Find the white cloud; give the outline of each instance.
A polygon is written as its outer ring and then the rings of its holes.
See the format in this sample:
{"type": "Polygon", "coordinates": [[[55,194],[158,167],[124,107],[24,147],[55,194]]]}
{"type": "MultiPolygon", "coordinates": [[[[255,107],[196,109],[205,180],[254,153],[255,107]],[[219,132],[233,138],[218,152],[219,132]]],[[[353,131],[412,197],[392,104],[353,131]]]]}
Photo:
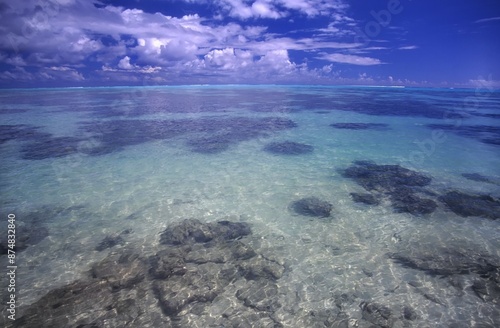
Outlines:
{"type": "Polygon", "coordinates": [[[160,54],[162,58],[173,61],[184,60],[189,60],[194,58],[197,52],[198,48],[194,43],[184,40],[173,39],[169,41],[164,45],[160,46],[160,54]]]}
{"type": "Polygon", "coordinates": [[[134,66],[130,64],[130,57],[126,56],[120,60],[118,64],[118,67],[122,69],[129,70],[134,68],[134,66]]]}
{"type": "Polygon", "coordinates": [[[85,77],[79,72],[73,68],[53,66],[54,67],[49,67],[43,68],[36,72],[31,72],[22,67],[17,67],[11,70],[5,71],[0,73],[0,80],[3,80],[19,82],[26,82],[61,81],[66,81],[77,82],[84,81],[85,77]]]}
{"type": "Polygon", "coordinates": [[[150,74],[155,73],[162,70],[162,68],[157,66],[153,66],[147,65],[148,66],[131,65],[129,56],[126,56],[120,60],[117,66],[119,68],[115,68],[105,65],[102,66],[102,72],[127,72],[131,73],[150,74]]]}
{"type": "Polygon", "coordinates": [[[251,7],[251,11],[253,15],[253,16],[265,18],[270,18],[277,19],[282,17],[282,14],[277,11],[271,4],[265,1],[260,0],[255,2],[254,2],[251,7]]]}
{"type": "MultiPolygon", "coordinates": [[[[353,20],[345,15],[346,5],[340,0],[217,0],[212,3],[219,8],[221,13],[246,20],[242,23],[209,20],[196,14],[174,17],[158,13],[154,14],[138,9],[128,9],[111,5],[95,7],[93,1],[81,0],[48,0],[43,11],[34,10],[39,0],[26,0],[22,2],[13,2],[0,25],[0,32],[4,31],[6,36],[0,39],[0,62],[30,68],[6,71],[0,77],[9,78],[17,76],[26,80],[32,78],[82,80],[84,76],[79,69],[87,65],[95,65],[102,68],[91,73],[110,80],[125,80],[128,73],[131,82],[146,79],[150,81],[176,81],[214,76],[218,76],[226,82],[239,81],[261,81],[265,77],[269,81],[278,81],[283,78],[296,79],[303,82],[334,74],[331,64],[321,68],[311,68],[306,64],[296,64],[289,58],[289,51],[319,52],[327,49],[360,50],[360,44],[336,41],[350,32],[344,28],[346,24],[352,24],[353,20]],[[288,17],[293,13],[311,17],[319,15],[328,15],[332,22],[324,29],[308,31],[310,37],[292,38],[285,35],[268,33],[267,28],[256,23],[257,18],[276,19],[288,17]]],[[[321,58],[329,61],[359,65],[377,65],[381,63],[379,59],[352,55],[319,53],[321,58]]],[[[192,2],[207,2],[204,0],[184,0],[192,2]]]]}
{"type": "Polygon", "coordinates": [[[207,53],[204,57],[204,67],[213,67],[222,70],[233,70],[242,67],[244,67],[251,63],[251,56],[246,56],[246,53],[241,53],[235,52],[235,49],[231,48],[227,48],[223,49],[215,49],[207,53]]]}
{"type": "Polygon", "coordinates": [[[333,62],[348,64],[366,66],[383,64],[379,59],[368,57],[364,57],[355,55],[351,55],[341,54],[336,53],[334,54],[323,54],[317,58],[333,62]]]}
{"type": "Polygon", "coordinates": [[[376,81],[373,78],[366,73],[360,73],[358,76],[358,81],[364,84],[370,83],[374,83],[376,81]]]}
{"type": "Polygon", "coordinates": [[[228,14],[229,16],[245,20],[253,18],[268,18],[275,19],[289,16],[293,13],[299,13],[311,17],[322,15],[324,16],[342,13],[349,7],[341,0],[216,0],[212,1],[204,0],[182,0],[191,4],[192,2],[205,3],[210,3],[211,6],[215,6],[221,12],[216,16],[223,17],[223,14],[228,14]]]}
{"type": "Polygon", "coordinates": [[[25,66],[27,65],[25,61],[22,57],[18,55],[15,55],[11,57],[5,59],[5,63],[15,66],[25,66]]]}
{"type": "Polygon", "coordinates": [[[297,69],[297,66],[291,62],[289,58],[288,51],[284,49],[270,51],[259,59],[256,65],[262,73],[269,74],[274,74],[285,75],[289,74],[293,72],[297,69]]]}
{"type": "Polygon", "coordinates": [[[474,87],[478,90],[487,90],[492,91],[496,89],[500,88],[500,81],[498,80],[493,80],[491,75],[486,78],[479,76],[478,78],[469,80],[469,85],[473,86],[474,87]]]}
{"type": "Polygon", "coordinates": [[[419,47],[415,45],[412,45],[408,46],[404,46],[397,48],[400,50],[413,50],[418,48],[419,47]]]}
{"type": "Polygon", "coordinates": [[[51,70],[56,71],[71,71],[75,69],[73,69],[68,67],[60,66],[62,67],[53,66],[48,68],[51,70]]]}
{"type": "Polygon", "coordinates": [[[489,22],[493,21],[500,20],[500,17],[492,17],[490,18],[480,19],[475,21],[474,23],[482,23],[489,22]]]}

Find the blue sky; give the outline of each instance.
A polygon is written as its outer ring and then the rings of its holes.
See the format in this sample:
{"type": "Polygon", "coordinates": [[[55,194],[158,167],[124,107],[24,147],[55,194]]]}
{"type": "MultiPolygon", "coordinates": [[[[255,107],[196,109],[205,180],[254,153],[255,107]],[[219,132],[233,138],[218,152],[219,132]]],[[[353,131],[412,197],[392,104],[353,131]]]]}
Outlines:
{"type": "Polygon", "coordinates": [[[349,84],[466,87],[500,86],[500,3],[496,0],[433,1],[427,0],[206,0],[22,0],[0,0],[0,87],[83,86],[122,85],[264,83],[291,84],[349,84]]]}

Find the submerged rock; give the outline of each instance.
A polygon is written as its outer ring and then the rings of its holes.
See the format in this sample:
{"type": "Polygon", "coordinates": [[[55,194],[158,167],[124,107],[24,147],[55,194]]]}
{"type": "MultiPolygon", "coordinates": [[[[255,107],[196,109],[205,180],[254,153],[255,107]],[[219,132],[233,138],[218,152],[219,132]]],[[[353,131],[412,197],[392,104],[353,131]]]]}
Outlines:
{"type": "Polygon", "coordinates": [[[17,230],[16,236],[21,236],[16,238],[16,251],[24,251],[27,247],[38,244],[40,242],[44,239],[49,235],[49,231],[46,227],[35,224],[31,224],[26,226],[20,226],[17,230]]]}
{"type": "Polygon", "coordinates": [[[181,250],[176,248],[162,250],[153,256],[150,257],[150,263],[149,274],[155,279],[166,279],[174,275],[182,275],[187,272],[186,263],[183,257],[185,253],[181,250]]]}
{"type": "MultiPolygon", "coordinates": [[[[51,134],[40,132],[38,127],[29,126],[29,125],[20,124],[18,125],[0,125],[0,145],[8,141],[14,140],[18,140],[25,141],[35,140],[48,137],[51,134]]],[[[0,113],[4,114],[4,109],[0,113]]]]}
{"type": "Polygon", "coordinates": [[[224,221],[206,224],[192,218],[169,226],[161,235],[160,251],[146,259],[139,251],[123,250],[119,253],[112,253],[102,261],[93,265],[86,278],[53,290],[28,307],[22,316],[14,323],[14,327],[66,327],[70,328],[95,327],[188,327],[193,315],[211,316],[206,310],[216,298],[223,299],[228,287],[236,280],[238,286],[235,297],[238,316],[217,319],[224,326],[249,326],[242,322],[281,325],[272,315],[282,306],[275,298],[280,288],[276,282],[284,273],[283,266],[258,254],[239,238],[252,234],[247,223],[224,221]]]}
{"type": "Polygon", "coordinates": [[[223,292],[224,288],[230,281],[224,276],[219,274],[220,266],[214,263],[206,263],[192,267],[185,274],[179,275],[173,275],[166,280],[154,280],[152,287],[155,295],[163,312],[167,316],[177,316],[181,310],[189,304],[194,303],[208,303],[214,300],[216,296],[223,292]]]}
{"type": "Polygon", "coordinates": [[[491,183],[495,183],[492,179],[488,177],[478,173],[463,173],[462,176],[467,179],[474,181],[480,182],[491,183]]]}
{"type": "Polygon", "coordinates": [[[98,251],[102,251],[106,249],[111,248],[117,245],[124,245],[125,242],[121,235],[123,235],[129,234],[133,231],[130,229],[126,229],[119,234],[109,235],[104,238],[96,247],[95,249],[98,251]]]}
{"type": "Polygon", "coordinates": [[[458,126],[453,124],[430,124],[426,126],[434,130],[440,130],[452,132],[458,135],[463,137],[475,139],[483,143],[493,145],[500,145],[500,127],[492,125],[462,125],[458,126]]]}
{"type": "Polygon", "coordinates": [[[467,194],[457,191],[451,191],[440,197],[439,200],[445,204],[452,211],[456,214],[463,217],[476,216],[492,219],[500,219],[500,200],[499,200],[487,195],[473,195],[467,194]]]}
{"type": "Polygon", "coordinates": [[[225,241],[245,236],[251,234],[251,229],[247,223],[239,222],[221,221],[214,223],[205,224],[195,219],[188,219],[167,229],[160,235],[160,244],[179,245],[183,245],[197,243],[205,243],[213,240],[218,241],[225,241]]]}
{"type": "Polygon", "coordinates": [[[257,310],[262,311],[273,312],[277,310],[280,306],[277,300],[278,288],[274,282],[263,280],[257,281],[252,281],[248,284],[242,288],[237,291],[236,296],[239,300],[243,301],[245,306],[257,309],[257,310]]]}
{"type": "MultiPolygon", "coordinates": [[[[49,292],[38,301],[29,306],[22,317],[18,318],[14,323],[14,327],[38,327],[42,328],[57,327],[102,327],[107,326],[122,327],[133,325],[142,326],[141,318],[150,304],[141,299],[140,303],[135,295],[147,295],[148,291],[147,287],[144,283],[146,259],[137,254],[126,252],[122,254],[112,254],[101,262],[93,266],[88,279],[80,280],[49,292]]],[[[158,324],[167,325],[169,320],[160,320],[151,316],[143,324],[158,324]]]]}
{"type": "Polygon", "coordinates": [[[380,202],[374,195],[365,193],[350,193],[350,195],[353,201],[357,203],[363,203],[369,205],[379,205],[380,202]]]}
{"type": "Polygon", "coordinates": [[[102,251],[106,249],[111,248],[117,245],[122,245],[124,242],[123,238],[119,235],[115,235],[117,236],[107,236],[96,246],[95,250],[98,251],[102,251]]]}
{"type": "Polygon", "coordinates": [[[488,256],[474,252],[444,248],[437,248],[432,252],[427,252],[416,250],[411,253],[397,253],[389,254],[390,258],[397,263],[405,267],[423,271],[431,275],[448,276],[454,275],[469,274],[473,273],[488,279],[500,272],[500,266],[497,264],[488,256]]]}
{"type": "MultiPolygon", "coordinates": [[[[67,207],[48,205],[44,205],[35,208],[28,212],[24,212],[16,213],[16,244],[15,251],[20,252],[43,241],[48,236],[50,231],[47,227],[48,223],[57,220],[64,220],[71,216],[83,216],[87,214],[83,205],[78,205],[67,207]]],[[[7,254],[7,233],[0,235],[0,255],[7,254]]]]}
{"type": "Polygon", "coordinates": [[[13,139],[20,139],[29,141],[21,149],[23,159],[32,160],[38,160],[63,157],[79,153],[91,156],[100,156],[123,150],[127,147],[159,140],[166,140],[187,135],[190,140],[187,144],[193,152],[212,154],[219,153],[240,142],[262,137],[266,137],[275,132],[296,127],[296,123],[288,119],[277,117],[254,118],[242,117],[227,117],[215,118],[209,118],[169,120],[125,119],[118,119],[95,121],[88,121],[80,123],[80,130],[78,134],[89,136],[85,138],[72,136],[58,137],[45,133],[38,132],[36,128],[22,125],[12,126],[0,126],[0,143],[6,142],[13,139]]]}
{"type": "Polygon", "coordinates": [[[291,209],[298,214],[306,216],[322,217],[326,217],[330,216],[330,213],[333,208],[332,204],[331,204],[316,197],[308,197],[292,202],[290,205],[291,209]]]}
{"type": "Polygon", "coordinates": [[[420,197],[417,193],[421,192],[423,187],[427,186],[432,180],[430,177],[397,165],[378,165],[369,161],[356,161],[349,167],[341,172],[342,175],[353,180],[372,194],[368,194],[350,193],[354,201],[372,205],[376,205],[379,202],[375,194],[381,194],[387,196],[391,202],[393,209],[397,212],[402,212],[409,213],[413,215],[423,215],[433,213],[437,207],[437,203],[430,199],[420,197]]]}
{"type": "MultiPolygon", "coordinates": [[[[403,267],[415,270],[419,270],[431,276],[442,278],[452,287],[461,294],[473,292],[478,297],[485,302],[497,303],[500,298],[500,258],[494,255],[487,254],[476,246],[463,241],[458,241],[452,245],[442,246],[431,245],[425,246],[418,244],[396,253],[388,254],[393,261],[403,267]],[[473,284],[469,285],[472,280],[473,284]]],[[[418,281],[410,281],[407,283],[411,286],[425,298],[437,304],[447,306],[445,301],[433,294],[434,291],[427,289],[423,283],[418,281]]]]}
{"type": "Polygon", "coordinates": [[[479,297],[482,301],[487,302],[498,304],[500,301],[500,273],[497,272],[496,278],[492,279],[478,279],[474,281],[471,287],[477,297],[479,297]]]}
{"type": "Polygon", "coordinates": [[[204,138],[189,140],[188,145],[193,152],[205,154],[217,154],[225,151],[230,148],[231,143],[231,139],[227,136],[213,136],[204,138]]]}
{"type": "Polygon", "coordinates": [[[113,254],[92,267],[91,272],[92,279],[93,278],[107,281],[114,291],[115,290],[125,288],[131,288],[142,281],[143,281],[146,275],[145,268],[148,263],[146,259],[138,254],[128,251],[127,251],[121,254],[113,254]]]}
{"type": "Polygon", "coordinates": [[[386,328],[392,327],[397,318],[393,315],[391,309],[386,306],[377,303],[371,302],[363,302],[359,305],[362,311],[362,318],[365,320],[374,324],[378,327],[388,327],[386,328]]]}
{"type": "Polygon", "coordinates": [[[282,142],[274,142],[267,145],[264,148],[265,151],[271,153],[281,155],[298,155],[307,154],[313,152],[314,148],[313,146],[305,144],[289,141],[282,142]]]}
{"type": "Polygon", "coordinates": [[[254,257],[247,261],[243,262],[238,266],[241,271],[242,275],[249,280],[257,280],[263,278],[267,280],[271,280],[275,281],[282,277],[284,270],[283,266],[275,262],[266,259],[262,257],[254,257]]]}
{"type": "Polygon", "coordinates": [[[408,306],[404,306],[402,310],[402,315],[405,320],[408,320],[413,321],[419,318],[417,313],[412,307],[408,306]]]}
{"type": "Polygon", "coordinates": [[[52,137],[47,136],[38,139],[32,143],[23,146],[21,151],[23,152],[22,158],[28,160],[41,160],[49,158],[56,158],[63,157],[77,153],[79,150],[79,145],[82,140],[77,138],[71,137],[52,137]]]}
{"type": "Polygon", "coordinates": [[[391,193],[390,198],[392,202],[392,206],[396,212],[405,213],[409,213],[415,215],[429,214],[435,211],[437,207],[437,203],[430,199],[425,199],[418,196],[409,188],[396,188],[394,192],[391,193]]]}
{"type": "MultiPolygon", "coordinates": [[[[245,223],[225,221],[206,224],[194,219],[188,219],[167,228],[161,235],[161,243],[173,246],[173,247],[160,252],[150,259],[152,266],[149,273],[156,279],[153,283],[154,293],[164,314],[168,316],[177,316],[182,311],[193,304],[202,307],[211,303],[233,280],[245,278],[250,285],[255,279],[261,282],[274,281],[280,278],[284,271],[284,267],[276,263],[259,256],[252,248],[236,239],[252,234],[249,225],[245,223]]],[[[243,302],[250,302],[246,298],[243,302]]]]}
{"type": "Polygon", "coordinates": [[[351,178],[364,188],[369,191],[377,190],[383,192],[393,192],[395,187],[396,188],[400,186],[419,187],[423,187],[429,185],[432,180],[430,177],[400,166],[398,165],[378,165],[368,161],[356,161],[353,165],[344,170],[342,173],[344,177],[351,178]]]}

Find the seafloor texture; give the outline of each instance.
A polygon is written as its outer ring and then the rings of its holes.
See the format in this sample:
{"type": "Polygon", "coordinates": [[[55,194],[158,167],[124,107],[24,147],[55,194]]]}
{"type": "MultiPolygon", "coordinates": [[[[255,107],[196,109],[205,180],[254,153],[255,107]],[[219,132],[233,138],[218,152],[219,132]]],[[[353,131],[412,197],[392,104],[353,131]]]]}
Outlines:
{"type": "MultiPolygon", "coordinates": [[[[500,93],[489,90],[469,90],[280,86],[164,87],[0,90],[1,208],[5,223],[10,212],[16,215],[16,322],[7,319],[7,293],[2,293],[0,325],[18,327],[500,327],[500,93]]],[[[0,237],[0,265],[7,267],[7,224],[3,224],[0,237]]],[[[4,274],[0,278],[4,291],[9,282],[4,274]]]]}

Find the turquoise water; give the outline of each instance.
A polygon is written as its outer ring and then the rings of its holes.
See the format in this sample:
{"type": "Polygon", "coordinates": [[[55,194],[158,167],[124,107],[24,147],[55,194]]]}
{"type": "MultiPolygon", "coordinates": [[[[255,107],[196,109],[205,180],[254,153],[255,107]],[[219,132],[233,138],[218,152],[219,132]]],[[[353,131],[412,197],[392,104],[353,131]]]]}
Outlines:
{"type": "MultiPolygon", "coordinates": [[[[240,239],[258,253],[286,267],[285,273],[274,282],[280,288],[275,297],[280,306],[260,313],[285,327],[328,326],[319,314],[332,309],[342,312],[345,327],[367,327],[371,324],[399,327],[500,326],[499,294],[500,242],[499,236],[500,196],[500,93],[490,90],[471,90],[297,86],[184,86],[164,87],[0,90],[1,145],[1,208],[6,223],[8,213],[16,214],[18,247],[22,238],[23,248],[17,251],[18,318],[50,291],[84,278],[93,264],[125,249],[133,249],[148,257],[160,249],[159,234],[169,226],[191,217],[207,223],[223,220],[249,223],[253,235],[240,239]],[[395,209],[395,190],[371,190],[343,172],[361,159],[376,165],[396,165],[433,179],[416,194],[437,204],[428,214],[395,209]],[[479,211],[464,215],[441,200],[443,195],[453,191],[477,197],[488,197],[489,215],[479,211]],[[314,217],[295,212],[292,202],[313,196],[331,204],[330,215],[314,217]],[[295,154],[285,147],[281,154],[264,150],[267,145],[286,141],[310,146],[311,151],[295,154]],[[354,202],[350,193],[371,193],[380,199],[379,206],[354,202]],[[379,304],[390,310],[389,318],[375,319],[366,304],[379,304]],[[126,231],[119,244],[96,250],[103,239],[126,231]],[[488,287],[479,292],[479,283],[488,287]]],[[[229,326],[238,313],[220,317],[220,301],[204,302],[204,309],[195,313],[186,308],[177,315],[181,327],[229,326]]],[[[235,308],[243,307],[236,295],[246,279],[242,278],[226,288],[223,295],[235,308]]],[[[145,300],[143,306],[156,314],[156,303],[145,300]]],[[[415,199],[408,197],[403,202],[412,203],[415,199]]],[[[172,319],[163,312],[166,322],[172,319]]]]}

